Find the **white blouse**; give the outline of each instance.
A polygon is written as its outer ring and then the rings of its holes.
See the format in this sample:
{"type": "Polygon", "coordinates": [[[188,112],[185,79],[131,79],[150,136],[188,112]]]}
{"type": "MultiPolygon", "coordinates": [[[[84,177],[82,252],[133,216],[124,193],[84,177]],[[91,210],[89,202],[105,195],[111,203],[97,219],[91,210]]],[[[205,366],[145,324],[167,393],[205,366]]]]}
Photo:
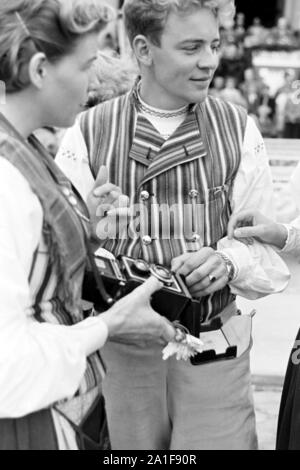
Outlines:
{"type": "MultiPolygon", "coordinates": [[[[38,199],[21,173],[4,158],[0,156],[0,418],[18,418],[45,408],[56,402],[73,396],[78,389],[86,368],[86,359],[84,349],[79,336],[70,335],[70,327],[45,323],[39,323],[33,319],[31,304],[32,294],[28,281],[34,254],[42,238],[43,212],[38,199]]],[[[103,322],[103,333],[99,348],[105,343],[108,334],[106,326],[103,322]]]]}
{"type": "MultiPolygon", "coordinates": [[[[251,299],[256,299],[266,295],[280,292],[286,288],[290,278],[289,272],[285,264],[272,247],[256,242],[252,245],[248,246],[236,240],[230,241],[226,238],[219,242],[218,248],[229,256],[237,268],[237,276],[231,284],[232,293],[251,299]]],[[[258,208],[267,216],[275,218],[275,209],[273,197],[273,187],[271,173],[263,139],[252,118],[248,117],[244,141],[242,159],[234,187],[231,203],[234,213],[245,209],[258,208]]],[[[90,170],[87,149],[79,124],[77,123],[72,127],[66,133],[56,159],[56,162],[73,183],[85,200],[94,185],[94,179],[90,170]]],[[[160,133],[165,133],[162,128],[160,133]]],[[[157,126],[157,121],[153,124],[157,126]]]]}

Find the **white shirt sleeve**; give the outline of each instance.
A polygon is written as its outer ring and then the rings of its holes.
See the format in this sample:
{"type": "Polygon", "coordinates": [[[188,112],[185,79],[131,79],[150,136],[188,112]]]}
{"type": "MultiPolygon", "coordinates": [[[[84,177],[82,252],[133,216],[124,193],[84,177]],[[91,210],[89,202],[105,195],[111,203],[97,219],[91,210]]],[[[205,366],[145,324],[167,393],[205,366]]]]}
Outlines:
{"type": "MultiPolygon", "coordinates": [[[[70,334],[71,327],[36,322],[30,315],[31,298],[28,279],[34,253],[39,243],[42,231],[43,213],[40,203],[19,171],[6,160],[0,157],[0,321],[0,418],[18,418],[45,408],[59,400],[72,397],[78,389],[86,368],[86,358],[80,335],[70,334]]],[[[103,326],[103,345],[107,337],[107,329],[103,326]]]]}
{"type": "MultiPolygon", "coordinates": [[[[272,247],[254,241],[253,245],[247,245],[236,240],[230,241],[226,238],[219,242],[218,248],[229,256],[237,268],[237,276],[231,284],[231,292],[250,299],[256,299],[269,294],[281,292],[287,287],[290,277],[288,269],[284,262],[272,247]]],[[[273,199],[273,186],[271,173],[263,139],[252,118],[248,117],[244,141],[242,159],[233,189],[232,204],[233,214],[248,209],[258,209],[262,214],[275,219],[275,209],[273,199]]]]}
{"type": "Polygon", "coordinates": [[[291,177],[290,184],[291,192],[296,205],[298,210],[300,210],[300,163],[299,163],[296,168],[291,177]]]}
{"type": "MultiPolygon", "coordinates": [[[[291,254],[299,259],[300,257],[300,216],[293,221],[289,224],[284,224],[288,231],[288,238],[285,246],[282,252],[291,254]]],[[[299,211],[300,209],[300,162],[296,169],[291,176],[290,185],[292,196],[299,211]]]]}
{"type": "Polygon", "coordinates": [[[56,157],[56,163],[72,182],[84,200],[86,201],[89,194],[94,187],[95,181],[90,168],[87,148],[80,127],[79,122],[76,121],[75,125],[67,130],[65,134],[57,154],[56,157]]]}

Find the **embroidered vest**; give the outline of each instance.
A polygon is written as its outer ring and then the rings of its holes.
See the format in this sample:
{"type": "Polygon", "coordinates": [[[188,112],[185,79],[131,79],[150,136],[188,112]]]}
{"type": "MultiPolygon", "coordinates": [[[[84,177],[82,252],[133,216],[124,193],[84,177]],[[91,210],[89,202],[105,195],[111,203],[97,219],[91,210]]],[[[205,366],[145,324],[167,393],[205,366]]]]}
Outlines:
{"type": "MultiPolygon", "coordinates": [[[[216,247],[218,241],[226,235],[229,218],[231,214],[230,199],[234,181],[239,168],[247,117],[246,111],[224,102],[209,97],[200,105],[192,106],[185,121],[166,142],[152,125],[138,110],[135,91],[92,109],[81,116],[81,128],[87,145],[92,171],[95,177],[101,165],[107,165],[109,172],[110,182],[120,186],[123,192],[129,196],[132,204],[139,209],[138,223],[134,226],[129,227],[129,237],[107,240],[103,247],[117,254],[122,254],[169,266],[173,258],[187,251],[192,252],[197,251],[203,246],[216,247]]],[[[204,318],[208,319],[220,313],[234,298],[228,287],[204,299],[201,307],[204,318]]]]}

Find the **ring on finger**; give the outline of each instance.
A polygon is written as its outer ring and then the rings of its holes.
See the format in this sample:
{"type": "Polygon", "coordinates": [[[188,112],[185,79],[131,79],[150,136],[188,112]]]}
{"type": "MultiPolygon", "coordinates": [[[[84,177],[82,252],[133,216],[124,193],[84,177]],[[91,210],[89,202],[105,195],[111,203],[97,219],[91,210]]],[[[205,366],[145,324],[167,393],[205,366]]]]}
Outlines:
{"type": "Polygon", "coordinates": [[[215,276],[211,275],[208,275],[208,277],[211,285],[212,284],[217,280],[215,276]]]}

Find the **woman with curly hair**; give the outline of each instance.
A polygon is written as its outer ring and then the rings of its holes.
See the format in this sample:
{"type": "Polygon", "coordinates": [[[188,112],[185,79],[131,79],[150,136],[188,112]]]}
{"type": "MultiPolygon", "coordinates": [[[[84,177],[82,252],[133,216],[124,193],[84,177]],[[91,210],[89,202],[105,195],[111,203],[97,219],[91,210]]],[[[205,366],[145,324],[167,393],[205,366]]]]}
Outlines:
{"type": "MultiPolygon", "coordinates": [[[[0,449],[75,449],[80,448],[98,449],[109,446],[101,388],[104,367],[99,351],[107,339],[135,341],[137,336],[167,341],[175,335],[174,328],[150,308],[150,296],[161,285],[152,279],[130,295],[114,305],[102,315],[84,319],[81,303],[82,283],[88,258],[91,229],[90,218],[102,202],[114,206],[117,213],[121,196],[120,189],[113,185],[104,185],[103,171],[89,196],[89,210],[46,150],[32,134],[34,130],[47,126],[67,127],[73,124],[78,113],[86,104],[89,72],[98,50],[98,33],[105,26],[111,15],[110,9],[100,0],[0,0],[0,80],[6,85],[6,104],[0,104],[0,415],[0,449]]],[[[98,277],[100,291],[108,306],[112,304],[103,287],[98,277]]]]}

